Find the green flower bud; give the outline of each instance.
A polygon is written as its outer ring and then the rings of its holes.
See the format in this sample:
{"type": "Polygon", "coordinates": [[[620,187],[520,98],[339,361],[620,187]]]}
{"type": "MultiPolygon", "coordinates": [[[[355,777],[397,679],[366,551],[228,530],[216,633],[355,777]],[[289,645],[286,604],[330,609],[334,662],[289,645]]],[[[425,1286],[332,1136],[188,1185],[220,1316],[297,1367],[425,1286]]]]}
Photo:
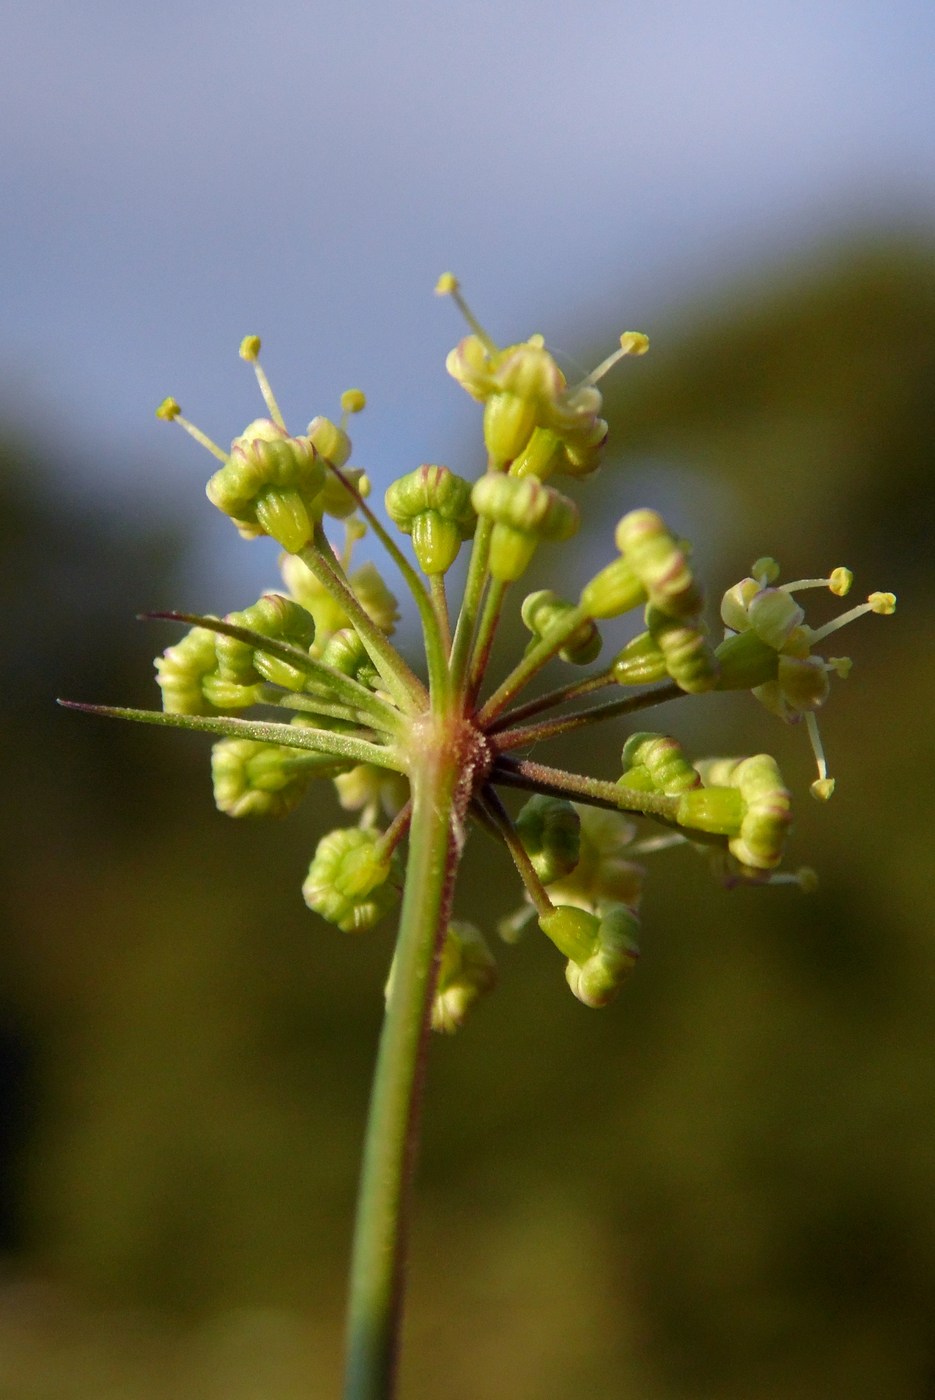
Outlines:
{"type": "Polygon", "coordinates": [[[558,905],[549,912],[539,917],[538,922],[541,929],[567,958],[578,963],[585,963],[597,949],[600,924],[600,918],[595,914],[574,906],[558,905]]]}
{"type": "Polygon", "coordinates": [[[449,925],[442,953],[436,989],[431,1010],[431,1026],[434,1031],[451,1034],[460,1028],[474,1003],[495,986],[497,978],[496,964],[488,946],[480,931],[470,923],[455,920],[449,925]]]}
{"type": "Polygon", "coordinates": [[[622,749],[623,775],[619,781],[621,785],[670,794],[674,794],[701,787],[702,781],[699,773],[687,760],[678,741],[672,737],[655,733],[644,732],[631,735],[622,749]],[[645,787],[642,777],[644,773],[649,780],[649,786],[645,787]]]}
{"type": "Polygon", "coordinates": [[[320,840],[302,888],[303,897],[308,907],[345,932],[358,932],[372,927],[396,902],[399,892],[400,873],[395,853],[389,860],[382,854],[380,833],[371,829],[351,828],[332,831],[320,840]]]}
{"type": "Polygon", "coordinates": [[[769,710],[787,722],[795,722],[804,713],[818,709],[826,700],[830,692],[830,680],[827,666],[820,657],[810,656],[803,658],[780,654],[776,658],[775,674],[773,678],[753,688],[753,694],[769,710]]]}
{"type": "Polygon", "coordinates": [[[219,675],[216,645],[219,635],[207,628],[196,627],[187,633],[180,642],[168,648],[155,662],[158,683],[162,692],[163,709],[167,713],[194,715],[215,715],[233,708],[244,708],[256,702],[256,686],[236,684],[219,675]]]}
{"type": "Polygon", "coordinates": [[[756,870],[771,870],[780,863],[786,834],[791,822],[791,796],[784,784],[775,760],[770,755],[763,754],[740,760],[717,760],[703,765],[704,779],[710,786],[682,794],[676,819],[680,824],[729,836],[728,849],[741,865],[756,870]]]}
{"type": "Polygon", "coordinates": [[[457,557],[462,541],[473,536],[477,517],[471,503],[471,484],[444,466],[425,464],[390,485],[386,493],[385,504],[388,513],[399,529],[412,536],[413,546],[421,569],[428,575],[445,573],[457,557]]]}
{"type": "Polygon", "coordinates": [[[378,679],[378,674],[360,636],[353,628],[347,627],[335,632],[329,639],[321,654],[321,661],[334,669],[368,687],[375,685],[378,679]]]}
{"type": "Polygon", "coordinates": [[[654,510],[634,510],[622,518],[618,524],[615,537],[618,548],[645,588],[650,604],[672,617],[692,617],[701,611],[702,595],[693,578],[685,553],[668,530],[660,516],[654,510]]]}
{"type": "Polygon", "coordinates": [[[271,420],[256,420],[233,443],[228,461],[209,481],[206,489],[209,499],[224,513],[232,518],[243,536],[251,538],[264,534],[270,535],[292,554],[301,550],[312,538],[316,516],[316,502],[322,488],[325,470],[311,442],[306,438],[291,438],[286,431],[271,420]]]}
{"type": "Polygon", "coordinates": [[[317,645],[319,649],[331,634],[350,624],[344,610],[301,559],[291,554],[280,555],[279,567],[285,585],[290,595],[313,617],[316,629],[317,645]]]}
{"type": "Polygon", "coordinates": [[[340,805],[344,810],[367,812],[364,825],[372,825],[381,810],[390,817],[394,816],[402,809],[409,797],[410,790],[408,780],[403,774],[368,763],[356,765],[334,779],[340,805]]]}
{"type": "Polygon", "coordinates": [[[517,479],[492,471],[478,480],[472,489],[472,502],[477,513],[493,521],[490,550],[490,573],[498,581],[511,582],[519,578],[528,566],[541,539],[566,540],[576,532],[579,522],[578,510],[571,500],[532,477],[517,479]]]}
{"type": "Polygon", "coordinates": [[[787,643],[792,633],[803,624],[805,615],[801,606],[797,604],[791,594],[776,588],[765,588],[757,592],[750,600],[747,610],[747,625],[768,645],[779,651],[787,643]]]}
{"type": "Polygon", "coordinates": [[[484,403],[484,438],[488,453],[495,462],[510,462],[522,451],[537,425],[547,426],[549,407],[565,391],[566,381],[538,335],[528,341],[497,350],[485,345],[478,335],[469,335],[451,352],[446,361],[447,370],[475,398],[484,403]]]}
{"type": "Polygon", "coordinates": [[[351,515],[358,507],[358,497],[366,498],[370,493],[370,482],[363,468],[345,467],[338,473],[327,471],[317,505],[318,516],[327,515],[337,519],[344,519],[351,515]],[[348,490],[345,482],[354,489],[348,490]]]}
{"type": "Polygon", "coordinates": [[[564,446],[560,438],[549,430],[541,427],[535,429],[522,452],[514,458],[510,466],[510,475],[516,477],[534,476],[540,480],[545,480],[560,470],[565,456],[564,446]]]}
{"type": "Polygon", "coordinates": [[[639,921],[635,913],[624,904],[615,904],[606,909],[601,916],[595,950],[582,961],[570,959],[566,967],[566,980],[575,997],[585,1005],[594,1008],[600,1008],[612,1001],[635,968],[639,957],[639,949],[636,939],[639,928],[639,921]]]}
{"type": "Polygon", "coordinates": [[[665,679],[668,675],[665,657],[648,631],[633,638],[616,656],[611,667],[616,683],[622,685],[634,685],[649,684],[665,679]]]}
{"type": "Polygon", "coordinates": [[[719,672],[715,689],[721,690],[752,689],[776,678],[778,667],[778,653],[752,630],[752,629],[729,634],[715,649],[719,672]]]}
{"type": "MultiPolygon", "coordinates": [[[[217,633],[216,648],[219,674],[225,680],[241,685],[252,685],[264,680],[294,691],[304,690],[307,677],[304,671],[243,641],[217,633]]],[[[285,641],[306,652],[310,651],[315,635],[315,626],[313,617],[298,604],[278,594],[269,593],[245,611],[228,614],[225,620],[230,624],[244,628],[274,640],[285,641]]]]}
{"type": "Polygon", "coordinates": [[[306,435],[319,455],[338,469],[343,468],[349,459],[352,448],[351,441],[346,432],[326,417],[316,415],[307,426],[306,435]]]}
{"type": "Polygon", "coordinates": [[[698,619],[685,617],[673,618],[650,604],[646,610],[646,620],[651,638],[663,655],[668,675],[687,693],[703,693],[714,688],[718,675],[718,665],[715,654],[708,644],[705,625],[698,619]]]}
{"type": "Polygon", "coordinates": [[[786,834],[791,823],[791,795],[784,785],[776,761],[770,755],[762,754],[741,761],[734,767],[730,780],[739,790],[746,806],[739,836],[729,841],[729,851],[744,865],[759,869],[772,869],[780,863],[786,834]]]}
{"type": "Polygon", "coordinates": [[[637,907],[641,897],[643,870],[627,856],[635,829],[632,823],[620,813],[579,805],[576,809],[580,820],[580,842],[578,863],[569,874],[549,884],[549,893],[554,900],[565,905],[573,905],[591,912],[600,911],[606,904],[618,902],[637,907]]]}
{"type": "MultiPolygon", "coordinates": [[[[675,819],[678,825],[704,833],[731,836],[739,835],[744,812],[744,804],[740,793],[733,787],[716,784],[688,790],[681,795],[675,819]]],[[[715,783],[711,775],[706,775],[709,782],[715,783]]]]}
{"type": "Polygon", "coordinates": [[[387,635],[392,635],[400,615],[398,601],[387,585],[375,564],[368,561],[350,575],[349,581],[351,588],[364,610],[374,623],[387,635]]]}
{"type": "Polygon", "coordinates": [[[290,747],[226,737],[213,745],[211,763],[215,802],[219,810],[233,817],[283,816],[294,810],[315,778],[333,775],[342,764],[332,756],[299,751],[290,747]]]}
{"type": "MultiPolygon", "coordinates": [[[[540,590],[527,596],[522,605],[521,614],[524,623],[533,635],[532,647],[540,640],[546,638],[553,627],[559,624],[568,613],[574,610],[574,605],[560,598],[551,590],[540,590]]],[[[600,652],[602,640],[599,632],[592,619],[586,619],[575,630],[558,653],[560,658],[572,664],[583,665],[590,664],[600,652]]]]}
{"type": "Polygon", "coordinates": [[[582,607],[592,619],[601,619],[619,616],[645,603],[648,595],[644,585],[635,573],[628,560],[619,557],[598,573],[582,590],[580,601],[582,607]]]}
{"type": "Polygon", "coordinates": [[[516,820],[516,828],[536,872],[544,884],[549,884],[570,874],[578,863],[580,852],[580,818],[574,806],[568,800],[536,793],[522,808],[516,820]]]}

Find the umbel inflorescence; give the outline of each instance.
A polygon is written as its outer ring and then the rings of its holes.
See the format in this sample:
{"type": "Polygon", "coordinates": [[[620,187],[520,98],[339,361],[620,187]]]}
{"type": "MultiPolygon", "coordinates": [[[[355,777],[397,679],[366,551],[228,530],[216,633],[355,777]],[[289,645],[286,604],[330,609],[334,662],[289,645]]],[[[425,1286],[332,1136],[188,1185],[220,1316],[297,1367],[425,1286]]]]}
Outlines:
{"type": "MultiPolygon", "coordinates": [[[[826,800],[832,792],[815,716],[850,662],[821,654],[824,641],[863,612],[892,613],[896,600],[882,592],[823,626],[810,626],[799,599],[808,588],[846,595],[852,574],[836,567],[827,578],[780,582],[777,563],[763,557],[721,600],[722,638],[710,638],[688,548],[652,509],[631,509],[616,523],[614,556],[569,599],[541,589],[518,598],[529,641],[508,674],[490,680],[488,666],[498,625],[537,549],[567,542],[578,531],[579,509],[565,489],[598,471],[608,437],[598,382],[617,360],[647,351],[645,335],[625,332],[615,353],[577,385],[569,385],[540,336],[500,349],[470,314],[453,276],[445,275],[435,289],[454,298],[472,331],[447,357],[447,370],[482,407],[486,471],[470,480],[439,464],[423,464],[388,487],[385,512],[403,539],[395,539],[370,505],[365,471],[350,465],[349,417],[365,406],[362,392],[344,393],[340,422],[316,416],[301,435],[290,434],[259,361],[260,339],[245,338],[240,355],[254,366],[268,416],[256,419],[224,451],[186,420],[172,398],[157,413],[180,424],[219,460],[206,494],[248,540],[265,534],[280,544],[283,588],[223,617],[171,614],[192,628],[155,662],[164,712],[105,709],[105,713],[215,733],[212,768],[216,805],[233,817],[282,816],[294,810],[316,782],[332,781],[347,822],[320,839],[301,889],[307,906],[346,932],[366,931],[395,908],[402,884],[414,778],[430,747],[441,744],[458,768],[449,811],[453,866],[472,823],[502,843],[522,882],[499,928],[507,940],[534,922],[564,955],[570,990],[590,1007],[609,1003],[636,963],[643,856],[677,842],[695,847],[724,882],[810,884],[812,872],[780,870],[792,802],[775,760],[767,754],[703,759],[687,756],[673,735],[642,730],[628,734],[616,778],[576,774],[538,761],[544,742],[561,734],[705,691],[745,689],[786,723],[804,723],[819,768],[812,795],[826,800]],[[412,668],[392,643],[398,601],[373,563],[354,566],[355,545],[368,530],[380,541],[417,606],[424,643],[424,667],[412,668]],[[639,634],[601,664],[603,624],[633,612],[642,615],[639,634]],[[471,551],[460,604],[454,610],[445,578],[462,549],[471,551]],[[529,700],[523,693],[547,666],[556,674],[553,688],[529,700]],[[500,795],[508,787],[532,794],[515,816],[500,795]],[[326,534],[325,520],[340,522],[338,540],[326,534]]],[[[439,938],[431,1021],[437,1030],[453,1030],[495,978],[494,958],[480,931],[447,917],[439,938]]]]}

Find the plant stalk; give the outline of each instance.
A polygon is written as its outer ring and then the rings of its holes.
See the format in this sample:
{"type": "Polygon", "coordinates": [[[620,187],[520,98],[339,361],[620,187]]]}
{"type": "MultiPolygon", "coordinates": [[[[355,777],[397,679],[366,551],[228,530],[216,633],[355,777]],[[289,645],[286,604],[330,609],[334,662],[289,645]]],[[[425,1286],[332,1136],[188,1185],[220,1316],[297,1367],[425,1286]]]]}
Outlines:
{"type": "Polygon", "coordinates": [[[430,1012],[440,954],[450,914],[453,881],[460,853],[454,818],[461,764],[455,746],[446,740],[444,719],[425,717],[426,731],[412,747],[417,758],[411,773],[412,809],[407,868],[391,990],[381,1035],[365,1141],[351,1269],[344,1400],[389,1400],[394,1395],[402,1311],[407,1217],[415,1164],[430,1012]]]}

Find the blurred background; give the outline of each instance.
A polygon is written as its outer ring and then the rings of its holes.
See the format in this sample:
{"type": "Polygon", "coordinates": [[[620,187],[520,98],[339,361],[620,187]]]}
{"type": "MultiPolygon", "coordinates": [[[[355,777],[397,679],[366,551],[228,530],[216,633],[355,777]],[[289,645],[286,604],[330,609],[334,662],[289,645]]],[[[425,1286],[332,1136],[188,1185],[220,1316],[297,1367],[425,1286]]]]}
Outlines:
{"type": "MultiPolygon", "coordinates": [[[[839,789],[827,808],[800,798],[790,861],[818,868],[820,891],[719,891],[689,851],[661,856],[650,870],[639,974],[611,1010],[589,1013],[569,996],[555,952],[535,938],[499,950],[501,985],[458,1038],[434,1042],[415,1224],[402,1395],[460,1400],[929,1399],[935,1395],[935,978],[932,953],[932,463],[935,338],[935,132],[931,104],[935,10],[918,0],[537,4],[207,3],[30,2],[1,6],[0,411],[3,664],[0,1025],[0,1395],[5,1400],[286,1400],[338,1393],[345,1275],[358,1157],[392,930],[350,940],[306,912],[298,890],[317,837],[337,820],[329,791],[278,826],[235,824],[213,810],[206,742],[63,712],[53,697],[154,706],[151,658],[178,634],[133,619],[143,609],[233,610],[276,581],[274,546],[244,544],[202,496],[211,459],[151,416],[165,393],[222,443],[261,409],[237,344],[254,331],[288,419],[299,427],[355,384],[369,395],[354,446],[376,489],[425,459],[478,471],[479,412],[442,369],[463,327],[430,289],[449,267],[501,343],[543,331],[573,377],[598,361],[627,327],[650,333],[651,355],[619,368],[606,390],[614,463],[576,493],[591,523],[565,567],[570,590],[608,555],[610,523],[632,506],[657,505],[692,540],[712,601],[763,552],[778,556],[787,579],[849,564],[858,596],[879,587],[901,595],[896,619],[862,621],[841,646],[857,662],[821,726],[839,789]]],[[[740,695],[672,710],[670,722],[692,752],[773,750],[802,793],[812,774],[806,744],[740,695]]],[[[458,912],[489,928],[517,899],[516,881],[475,839],[458,912]]],[[[594,773],[614,773],[623,731],[563,751],[594,773]]],[[[530,587],[557,579],[546,553],[530,587]]]]}

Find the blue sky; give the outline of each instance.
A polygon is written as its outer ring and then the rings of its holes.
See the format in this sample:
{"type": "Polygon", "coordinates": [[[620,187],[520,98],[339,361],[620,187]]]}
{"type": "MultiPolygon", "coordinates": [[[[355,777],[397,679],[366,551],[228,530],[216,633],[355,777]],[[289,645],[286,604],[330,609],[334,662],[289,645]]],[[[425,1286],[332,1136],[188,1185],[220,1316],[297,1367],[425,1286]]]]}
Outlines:
{"type": "MultiPolygon", "coordinates": [[[[265,361],[291,423],[334,411],[342,388],[360,384],[370,402],[355,431],[356,457],[382,486],[396,473],[445,454],[474,419],[467,398],[444,376],[442,357],[463,331],[451,306],[430,295],[438,273],[455,269],[480,316],[502,340],[541,330],[573,355],[588,353],[595,329],[652,328],[685,298],[695,300],[739,269],[748,274],[836,229],[887,222],[935,228],[935,6],[918,0],[623,0],[427,3],[166,0],[152,7],[110,0],[2,4],[4,44],[0,57],[0,297],[3,416],[51,441],[67,434],[98,464],[77,486],[131,512],[171,497],[176,508],[205,514],[200,485],[212,463],[152,417],[153,406],[170,391],[206,430],[225,441],[259,411],[249,372],[236,356],[242,334],[262,333],[265,361]]],[[[204,519],[208,548],[223,550],[219,526],[204,519]]]]}

